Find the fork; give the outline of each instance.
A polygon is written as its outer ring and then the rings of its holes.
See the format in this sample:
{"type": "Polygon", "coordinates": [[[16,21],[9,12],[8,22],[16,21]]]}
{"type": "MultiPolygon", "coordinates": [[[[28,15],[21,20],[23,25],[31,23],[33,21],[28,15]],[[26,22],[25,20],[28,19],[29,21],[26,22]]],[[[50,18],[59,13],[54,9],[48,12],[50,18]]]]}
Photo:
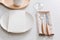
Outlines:
{"type": "Polygon", "coordinates": [[[42,33],[41,35],[45,35],[44,28],[44,23],[43,22],[44,18],[44,14],[40,14],[41,25],[42,33]]]}

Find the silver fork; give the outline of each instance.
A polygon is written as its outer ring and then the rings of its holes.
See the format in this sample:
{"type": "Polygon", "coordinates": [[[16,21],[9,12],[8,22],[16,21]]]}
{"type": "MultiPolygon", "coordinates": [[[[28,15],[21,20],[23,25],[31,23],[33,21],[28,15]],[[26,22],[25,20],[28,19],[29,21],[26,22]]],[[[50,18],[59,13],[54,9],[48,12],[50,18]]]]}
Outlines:
{"type": "Polygon", "coordinates": [[[41,25],[42,33],[41,35],[45,35],[44,30],[44,22],[43,24],[44,18],[44,14],[40,14],[41,25]]]}

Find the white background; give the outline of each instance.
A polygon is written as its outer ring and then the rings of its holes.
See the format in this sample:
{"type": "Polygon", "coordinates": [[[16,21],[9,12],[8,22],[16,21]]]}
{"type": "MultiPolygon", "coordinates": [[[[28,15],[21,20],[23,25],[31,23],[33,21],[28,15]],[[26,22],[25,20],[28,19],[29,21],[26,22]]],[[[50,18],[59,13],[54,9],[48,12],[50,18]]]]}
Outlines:
{"type": "MultiPolygon", "coordinates": [[[[23,10],[30,12],[31,16],[32,15],[34,19],[34,25],[33,25],[31,30],[28,32],[21,34],[12,34],[8,33],[5,31],[0,27],[0,40],[59,40],[60,38],[60,31],[59,33],[60,27],[60,0],[30,0],[30,3],[28,7],[22,10],[25,11],[23,10]],[[35,17],[36,19],[35,13],[36,15],[36,12],[33,6],[34,5],[38,2],[45,4],[44,5],[44,7],[45,9],[50,11],[52,17],[52,21],[53,27],[54,31],[53,29],[55,35],[54,36],[50,38],[48,37],[44,37],[38,36],[36,24],[36,20],[35,17]]],[[[12,10],[8,9],[1,5],[0,6],[0,18],[3,14],[8,13],[12,11],[16,12],[15,11],[17,10],[12,10]]]]}

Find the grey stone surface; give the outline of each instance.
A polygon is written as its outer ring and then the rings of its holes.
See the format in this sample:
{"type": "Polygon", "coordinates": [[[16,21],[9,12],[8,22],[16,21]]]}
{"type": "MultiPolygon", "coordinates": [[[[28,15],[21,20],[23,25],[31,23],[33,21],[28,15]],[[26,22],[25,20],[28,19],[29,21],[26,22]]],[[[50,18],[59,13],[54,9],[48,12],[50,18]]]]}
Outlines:
{"type": "MultiPolygon", "coordinates": [[[[60,0],[31,0],[29,6],[25,9],[23,10],[29,11],[27,12],[31,12],[30,13],[34,18],[34,25],[33,25],[31,30],[28,32],[21,34],[12,34],[8,33],[1,28],[1,25],[0,28],[0,40],[59,40],[60,38],[60,31],[59,33],[60,27],[60,7],[59,3],[60,5],[60,0]],[[54,32],[55,35],[51,38],[38,36],[36,26],[36,22],[35,15],[36,13],[33,6],[36,2],[39,2],[44,4],[44,8],[48,10],[49,10],[52,15],[51,14],[52,18],[52,21],[54,32]]],[[[3,14],[8,13],[11,11],[15,11],[13,10],[8,9],[1,5],[0,6],[0,18],[3,14]]]]}

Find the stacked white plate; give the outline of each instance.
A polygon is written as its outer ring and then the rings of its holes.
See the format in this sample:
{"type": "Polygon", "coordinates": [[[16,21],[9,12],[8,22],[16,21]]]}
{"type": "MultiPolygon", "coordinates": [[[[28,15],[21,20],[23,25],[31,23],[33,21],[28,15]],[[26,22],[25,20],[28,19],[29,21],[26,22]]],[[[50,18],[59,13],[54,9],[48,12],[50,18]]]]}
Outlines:
{"type": "Polygon", "coordinates": [[[2,28],[8,32],[15,33],[22,33],[27,31],[31,29],[34,21],[33,20],[32,14],[31,16],[29,13],[28,13],[24,11],[14,11],[16,12],[5,13],[1,18],[1,24],[2,28]]]}

